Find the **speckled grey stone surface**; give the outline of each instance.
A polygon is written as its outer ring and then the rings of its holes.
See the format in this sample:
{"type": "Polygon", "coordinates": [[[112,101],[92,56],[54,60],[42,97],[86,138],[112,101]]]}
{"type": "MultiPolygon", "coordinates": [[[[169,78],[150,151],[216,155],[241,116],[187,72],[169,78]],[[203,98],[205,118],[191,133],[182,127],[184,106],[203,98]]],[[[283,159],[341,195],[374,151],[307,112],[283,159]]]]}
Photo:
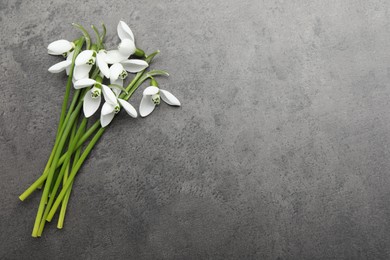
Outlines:
{"type": "MultiPolygon", "coordinates": [[[[11,1],[1,0],[0,5],[0,237],[0,259],[390,259],[390,254],[390,26],[390,1],[256,1],[75,1],[11,1]],[[34,239],[30,236],[40,196],[36,193],[23,203],[16,197],[41,174],[53,143],[66,79],[64,75],[50,75],[46,69],[60,59],[46,54],[46,45],[54,40],[62,38],[73,39],[79,35],[70,24],[75,21],[85,25],[106,21],[110,48],[117,44],[116,25],[120,18],[129,23],[136,36],[138,46],[150,52],[160,48],[161,54],[151,67],[168,70],[172,77],[160,80],[161,87],[173,92],[184,104],[180,109],[162,105],[147,119],[132,119],[121,113],[99,142],[77,177],[63,231],[57,230],[54,223],[48,225],[42,238],[34,239]]],[[[138,108],[140,92],[130,100],[138,108]]]]}

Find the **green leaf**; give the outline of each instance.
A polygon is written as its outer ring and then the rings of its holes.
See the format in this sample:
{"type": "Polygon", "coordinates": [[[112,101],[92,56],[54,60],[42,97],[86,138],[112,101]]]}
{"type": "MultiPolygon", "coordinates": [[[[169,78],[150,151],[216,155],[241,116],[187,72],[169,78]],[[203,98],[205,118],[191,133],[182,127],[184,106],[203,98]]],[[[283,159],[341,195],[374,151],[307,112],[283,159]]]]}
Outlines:
{"type": "Polygon", "coordinates": [[[144,76],[145,77],[163,76],[167,76],[168,78],[169,74],[169,73],[163,70],[150,70],[152,71],[148,71],[144,76]]]}
{"type": "Polygon", "coordinates": [[[155,56],[161,52],[158,50],[153,53],[147,56],[145,60],[147,63],[150,63],[155,56]]]}
{"type": "Polygon", "coordinates": [[[96,36],[97,46],[97,47],[99,51],[102,47],[102,44],[99,32],[97,28],[93,25],[91,25],[91,27],[94,31],[96,36]]]}
{"type": "Polygon", "coordinates": [[[100,37],[100,40],[102,44],[103,44],[106,34],[106,27],[104,23],[101,23],[101,24],[103,31],[100,37]]]}
{"type": "Polygon", "coordinates": [[[91,45],[91,38],[87,30],[82,26],[76,23],[72,23],[73,26],[78,29],[82,32],[85,38],[86,42],[86,48],[89,49],[90,49],[91,45]]]}

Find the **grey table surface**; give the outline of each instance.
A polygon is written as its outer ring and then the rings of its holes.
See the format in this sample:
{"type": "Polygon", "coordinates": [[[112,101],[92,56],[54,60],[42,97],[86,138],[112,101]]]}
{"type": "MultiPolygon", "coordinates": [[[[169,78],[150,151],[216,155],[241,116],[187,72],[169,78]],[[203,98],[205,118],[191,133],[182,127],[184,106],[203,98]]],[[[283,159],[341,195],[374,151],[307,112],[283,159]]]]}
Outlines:
{"type": "MultiPolygon", "coordinates": [[[[390,259],[390,136],[390,1],[260,1],[256,0],[244,1],[75,1],[77,0],[0,1],[0,149],[0,259],[390,259]],[[122,113],[114,121],[87,160],[76,180],[63,230],[57,230],[54,224],[49,224],[41,239],[32,239],[31,232],[40,194],[36,193],[22,204],[17,196],[40,175],[53,144],[66,79],[64,75],[51,75],[46,69],[60,59],[47,54],[46,45],[57,38],[73,39],[79,35],[71,26],[72,21],[88,26],[105,20],[109,32],[107,41],[112,48],[117,44],[116,25],[120,19],[126,21],[134,31],[138,46],[150,52],[160,48],[161,54],[151,67],[170,71],[171,78],[159,80],[161,87],[171,91],[182,101],[181,109],[162,105],[146,119],[132,119],[122,113]]],[[[141,96],[140,90],[130,101],[138,108],[141,96]]]]}

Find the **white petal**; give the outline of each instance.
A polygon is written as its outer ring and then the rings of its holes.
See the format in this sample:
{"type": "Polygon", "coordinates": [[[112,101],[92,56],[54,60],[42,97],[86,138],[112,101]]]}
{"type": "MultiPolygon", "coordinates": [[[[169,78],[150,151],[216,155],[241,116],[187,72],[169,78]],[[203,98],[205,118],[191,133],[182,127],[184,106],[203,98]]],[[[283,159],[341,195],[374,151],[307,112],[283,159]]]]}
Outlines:
{"type": "Polygon", "coordinates": [[[73,76],[75,80],[79,80],[84,78],[88,78],[89,77],[89,73],[92,67],[92,65],[85,64],[83,65],[75,66],[73,76]]]}
{"type": "Polygon", "coordinates": [[[107,51],[107,53],[105,59],[108,64],[111,64],[118,63],[127,59],[127,56],[122,55],[118,50],[109,50],[111,51],[107,51]]]}
{"type": "Polygon", "coordinates": [[[128,72],[135,73],[139,72],[148,67],[148,63],[146,61],[138,59],[129,59],[131,60],[122,61],[121,63],[123,66],[128,72]]]}
{"type": "Polygon", "coordinates": [[[83,88],[94,85],[97,82],[94,80],[89,78],[86,78],[78,80],[74,83],[74,88],[77,89],[83,88]]]}
{"type": "Polygon", "coordinates": [[[165,90],[160,89],[160,95],[163,100],[164,101],[168,104],[174,106],[179,106],[181,105],[179,100],[172,94],[169,92],[165,90]]]}
{"type": "Polygon", "coordinates": [[[87,91],[89,92],[85,95],[83,103],[83,109],[85,117],[88,118],[94,114],[98,109],[100,105],[101,101],[101,96],[99,96],[95,98],[93,98],[90,91],[87,91]]]}
{"type": "MultiPolygon", "coordinates": [[[[113,84],[118,85],[123,87],[123,79],[117,78],[119,79],[112,81],[114,80],[110,80],[110,83],[113,84]]],[[[119,96],[122,90],[114,87],[111,88],[117,97],[119,96]]]]}
{"type": "Polygon", "coordinates": [[[102,108],[101,113],[102,115],[106,115],[114,112],[115,108],[115,105],[113,105],[107,102],[105,102],[102,108]]]}
{"type": "Polygon", "coordinates": [[[137,112],[133,106],[129,103],[126,101],[122,99],[118,99],[119,102],[125,110],[131,117],[136,118],[137,116],[137,112]]]}
{"type": "Polygon", "coordinates": [[[116,105],[117,104],[117,100],[115,95],[110,88],[105,85],[102,85],[102,90],[104,97],[106,101],[107,102],[113,105],[116,105]]]}
{"type": "Polygon", "coordinates": [[[154,86],[150,86],[146,88],[143,93],[144,96],[149,95],[153,95],[158,93],[159,92],[159,88],[154,86]]]}
{"type": "Polygon", "coordinates": [[[133,41],[134,43],[134,36],[131,30],[127,24],[125,22],[121,21],[118,24],[117,28],[117,32],[119,37],[121,40],[128,39],[133,41]]]}
{"type": "Polygon", "coordinates": [[[113,64],[110,68],[110,80],[115,81],[117,80],[119,76],[123,71],[124,70],[123,66],[119,63],[117,63],[113,64]]]}
{"type": "Polygon", "coordinates": [[[67,55],[66,60],[68,60],[72,61],[74,53],[74,51],[71,52],[67,55]]]}
{"type": "Polygon", "coordinates": [[[97,54],[105,60],[106,54],[107,56],[107,51],[103,49],[101,50],[97,53],[97,54]]]}
{"type": "Polygon", "coordinates": [[[136,49],[135,45],[133,41],[128,39],[123,39],[125,40],[122,40],[118,47],[118,51],[124,56],[129,57],[131,55],[135,53],[136,49]]]}
{"type": "Polygon", "coordinates": [[[55,64],[48,69],[49,72],[54,73],[58,73],[66,69],[67,68],[71,65],[71,61],[67,60],[60,62],[55,64]]]}
{"type": "Polygon", "coordinates": [[[148,116],[154,109],[155,107],[155,105],[150,96],[143,96],[142,100],[141,101],[139,111],[141,116],[144,117],[148,116]]]}
{"type": "Polygon", "coordinates": [[[110,124],[113,119],[115,115],[115,113],[113,112],[105,115],[101,114],[100,121],[102,127],[105,127],[110,124]]]}
{"type": "Polygon", "coordinates": [[[61,55],[69,51],[73,48],[73,44],[66,40],[62,39],[53,42],[48,45],[48,53],[52,55],[61,55]]]}
{"type": "Polygon", "coordinates": [[[110,76],[110,71],[108,65],[105,60],[105,56],[107,55],[103,55],[99,53],[98,52],[96,59],[96,63],[101,73],[107,78],[111,77],[110,76]]]}
{"type": "Polygon", "coordinates": [[[94,53],[94,51],[90,50],[85,50],[80,53],[79,53],[77,57],[76,56],[75,65],[77,66],[85,64],[89,63],[88,62],[92,57],[94,53]]]}
{"type": "MultiPolygon", "coordinates": [[[[74,51],[70,52],[67,56],[66,60],[68,60],[72,62],[74,53],[74,51]]],[[[69,75],[70,71],[70,67],[72,66],[68,66],[67,68],[66,66],[66,75],[69,75]]]]}

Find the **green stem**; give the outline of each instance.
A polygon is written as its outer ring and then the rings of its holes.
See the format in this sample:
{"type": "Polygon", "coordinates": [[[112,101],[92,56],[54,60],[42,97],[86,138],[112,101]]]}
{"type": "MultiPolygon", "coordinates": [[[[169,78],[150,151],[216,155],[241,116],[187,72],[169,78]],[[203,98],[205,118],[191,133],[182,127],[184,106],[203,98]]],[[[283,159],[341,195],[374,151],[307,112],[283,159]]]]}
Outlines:
{"type": "MultiPolygon", "coordinates": [[[[58,229],[62,229],[63,227],[64,220],[66,211],[70,196],[73,184],[73,180],[72,182],[69,189],[68,189],[62,202],[61,207],[59,218],[57,226],[58,229]]],[[[78,148],[75,154],[73,161],[72,169],[74,168],[77,161],[79,160],[81,152],[81,148],[82,147],[78,148]]],[[[65,171],[64,180],[63,178],[64,184],[64,186],[68,178],[69,164],[68,165],[66,173],[65,171]]]]}
{"type": "Polygon", "coordinates": [[[105,129],[106,128],[100,128],[99,130],[88,145],[77,162],[75,166],[76,167],[73,167],[70,175],[67,181],[63,187],[61,191],[53,205],[46,219],[49,223],[51,221],[57,209],[64,197],[66,193],[73,181],[75,176],[85,160],[88,155],[91,151],[94,146],[100,138],[103,133],[104,133],[105,129]]]}
{"type": "MultiPolygon", "coordinates": [[[[38,231],[42,216],[44,212],[45,204],[47,203],[49,191],[50,189],[56,167],[51,167],[47,177],[46,183],[44,189],[38,209],[36,217],[32,234],[33,237],[36,237],[38,235],[38,231]]],[[[71,129],[77,117],[83,103],[79,103],[74,112],[73,112],[69,122],[66,126],[66,128],[61,138],[53,159],[53,165],[57,165],[63,148],[64,146],[71,129]]]]}
{"type": "MultiPolygon", "coordinates": [[[[77,124],[74,124],[72,130],[70,140],[68,146],[68,150],[71,150],[72,148],[72,143],[74,142],[76,134],[77,134],[77,124]]],[[[69,170],[69,165],[71,164],[68,164],[68,166],[66,170],[65,171],[63,179],[63,184],[65,183],[67,178],[68,178],[69,170]]],[[[76,141],[77,143],[77,140],[76,141]]]]}
{"type": "MultiPolygon", "coordinates": [[[[66,89],[61,111],[59,123],[57,131],[55,143],[48,161],[45,167],[44,172],[46,171],[50,168],[55,152],[57,148],[60,137],[62,133],[63,125],[66,124],[65,120],[66,120],[65,116],[66,110],[68,104],[71,86],[72,86],[72,77],[75,64],[75,61],[76,57],[79,53],[84,43],[84,37],[80,37],[77,41],[76,47],[74,51],[73,59],[71,64],[69,77],[66,85],[66,89]]],[[[39,185],[38,188],[42,188],[39,185]]]]}
{"type": "MultiPolygon", "coordinates": [[[[53,189],[50,197],[49,202],[48,202],[42,217],[41,220],[37,235],[41,237],[46,220],[45,220],[47,216],[54,201],[55,196],[61,183],[62,182],[64,173],[70,162],[71,153],[69,153],[70,155],[66,157],[65,161],[61,168],[60,172],[53,187],[53,189]]],[[[81,123],[79,128],[74,138],[70,139],[75,139],[70,141],[69,151],[73,151],[77,142],[77,140],[83,132],[87,122],[87,119],[84,118],[81,123]]]]}
{"type": "Polygon", "coordinates": [[[64,99],[62,106],[62,112],[61,110],[60,120],[57,132],[57,136],[59,136],[63,125],[68,104],[69,97],[71,88],[72,86],[72,82],[74,67],[75,60],[81,49],[84,43],[84,37],[81,37],[76,46],[72,60],[72,62],[71,67],[66,86],[66,89],[64,99]]]}
{"type": "MultiPolygon", "coordinates": [[[[46,179],[50,168],[46,170],[45,170],[43,174],[29,187],[19,196],[19,200],[23,201],[33,193],[46,179]]],[[[76,144],[76,149],[78,149],[100,126],[100,121],[98,120],[88,129],[78,141],[77,146],[76,144]]],[[[68,152],[65,152],[61,157],[56,167],[57,168],[61,166],[65,160],[66,156],[67,156],[68,152]]]]}
{"type": "MultiPolygon", "coordinates": [[[[63,227],[65,215],[68,203],[70,196],[70,192],[67,192],[61,205],[61,208],[58,221],[57,227],[58,229],[62,229],[63,227]]],[[[77,159],[78,161],[78,157],[75,157],[80,154],[81,149],[78,149],[76,152],[74,159],[77,159]]],[[[67,176],[69,173],[69,163],[65,173],[67,176]]],[[[73,181],[72,183],[69,189],[73,189],[72,188],[73,181]]],[[[65,177],[64,175],[64,179],[65,181],[65,177]]]]}
{"type": "MultiPolygon", "coordinates": [[[[24,201],[33,192],[37,189],[40,188],[43,183],[46,179],[51,166],[52,160],[54,156],[55,151],[56,151],[58,146],[59,138],[55,138],[57,139],[48,162],[42,175],[28,188],[19,196],[19,200],[24,201]]],[[[76,90],[71,104],[63,125],[60,136],[61,136],[67,124],[77,102],[78,98],[80,94],[80,90],[76,90]]],[[[76,149],[80,147],[100,125],[100,123],[96,122],[83,136],[77,144],[76,149]]],[[[65,159],[66,155],[65,153],[60,159],[56,167],[57,168],[61,166],[65,159]]],[[[96,70],[92,73],[96,74],[96,78],[98,81],[98,73],[94,73],[99,69],[94,69],[96,70]]],[[[83,104],[83,98],[79,99],[79,103],[83,104]]],[[[86,91],[84,91],[82,95],[83,96],[86,91]]]]}

